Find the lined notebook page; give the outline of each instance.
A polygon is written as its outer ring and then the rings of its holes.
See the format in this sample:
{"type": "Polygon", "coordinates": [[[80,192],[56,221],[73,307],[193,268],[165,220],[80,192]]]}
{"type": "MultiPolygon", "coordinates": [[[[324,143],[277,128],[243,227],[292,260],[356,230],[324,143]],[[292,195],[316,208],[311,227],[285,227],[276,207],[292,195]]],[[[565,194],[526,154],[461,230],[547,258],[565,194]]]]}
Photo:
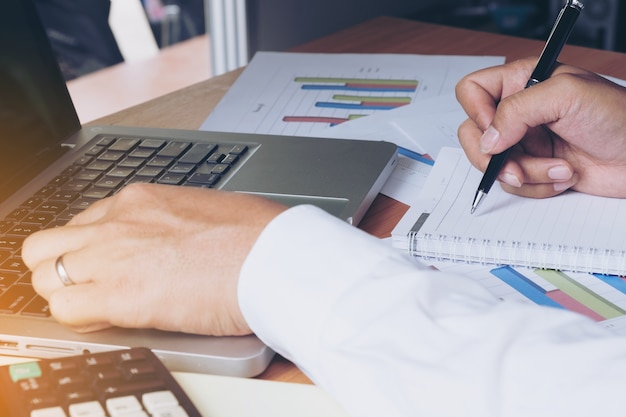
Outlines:
{"type": "Polygon", "coordinates": [[[469,210],[482,174],[471,166],[461,149],[445,148],[439,155],[421,195],[419,204],[413,206],[393,233],[397,245],[409,249],[414,255],[471,262],[488,263],[605,273],[626,274],[626,200],[598,197],[576,192],[568,192],[556,197],[545,199],[533,199],[514,196],[503,191],[498,184],[494,185],[478,210],[472,215],[469,210]]]}

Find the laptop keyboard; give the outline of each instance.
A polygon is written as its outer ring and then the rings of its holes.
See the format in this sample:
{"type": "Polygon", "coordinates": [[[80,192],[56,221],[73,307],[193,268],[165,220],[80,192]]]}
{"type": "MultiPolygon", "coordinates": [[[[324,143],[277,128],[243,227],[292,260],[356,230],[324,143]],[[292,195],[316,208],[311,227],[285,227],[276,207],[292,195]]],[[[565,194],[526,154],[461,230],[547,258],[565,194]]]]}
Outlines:
{"type": "Polygon", "coordinates": [[[192,186],[211,188],[217,186],[224,175],[243,159],[243,155],[249,150],[247,144],[208,144],[148,138],[122,137],[102,137],[70,166],[0,222],[0,314],[22,315],[46,318],[50,316],[47,302],[36,294],[31,284],[31,275],[20,256],[22,243],[28,235],[41,229],[61,226],[96,201],[114,194],[126,185],[137,182],[192,186]]]}

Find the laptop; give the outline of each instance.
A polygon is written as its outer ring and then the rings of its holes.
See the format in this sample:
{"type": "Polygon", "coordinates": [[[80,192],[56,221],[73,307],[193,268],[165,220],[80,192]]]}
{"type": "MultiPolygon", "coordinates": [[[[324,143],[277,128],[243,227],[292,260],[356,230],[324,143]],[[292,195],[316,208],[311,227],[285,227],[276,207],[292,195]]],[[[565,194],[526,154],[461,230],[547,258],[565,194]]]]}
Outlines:
{"type": "Polygon", "coordinates": [[[45,300],[35,294],[30,284],[30,275],[19,258],[24,237],[40,229],[61,225],[95,201],[113,194],[130,182],[148,182],[221,189],[262,195],[290,205],[306,203],[317,205],[335,216],[357,224],[390,174],[396,162],[396,145],[384,142],[359,141],[111,126],[84,127],[80,124],[53,52],[32,0],[5,0],[0,21],[0,354],[47,358],[139,346],[151,348],[171,370],[247,377],[259,374],[267,367],[274,353],[255,336],[233,337],[211,337],[171,332],[115,328],[86,334],[78,334],[57,323],[50,316],[45,300]]]}

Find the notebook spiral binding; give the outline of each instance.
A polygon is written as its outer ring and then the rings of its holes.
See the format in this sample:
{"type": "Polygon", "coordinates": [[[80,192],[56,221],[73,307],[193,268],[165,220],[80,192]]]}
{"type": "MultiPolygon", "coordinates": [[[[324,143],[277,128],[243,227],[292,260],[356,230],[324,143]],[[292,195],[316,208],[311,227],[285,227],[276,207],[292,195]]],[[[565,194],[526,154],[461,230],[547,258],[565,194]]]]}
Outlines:
{"type": "Polygon", "coordinates": [[[584,248],[580,246],[555,245],[551,244],[500,240],[494,241],[487,239],[465,238],[458,236],[449,236],[426,233],[420,235],[415,232],[409,232],[407,236],[409,254],[427,260],[461,262],[475,264],[501,266],[506,265],[537,269],[551,269],[612,275],[619,275],[626,270],[626,250],[619,250],[595,248],[584,248]]]}

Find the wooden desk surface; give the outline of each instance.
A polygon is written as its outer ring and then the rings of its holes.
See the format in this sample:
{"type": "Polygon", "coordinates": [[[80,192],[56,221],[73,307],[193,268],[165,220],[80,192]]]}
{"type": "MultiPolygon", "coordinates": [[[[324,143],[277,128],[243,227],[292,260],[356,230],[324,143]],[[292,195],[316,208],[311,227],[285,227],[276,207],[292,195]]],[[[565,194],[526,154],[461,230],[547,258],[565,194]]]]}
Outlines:
{"type": "MultiPolygon", "coordinates": [[[[321,39],[292,49],[297,52],[376,53],[395,53],[461,55],[489,55],[506,56],[508,61],[540,54],[544,42],[430,24],[394,18],[380,17],[321,39]]],[[[194,129],[198,129],[239,75],[239,69],[166,95],[95,121],[94,124],[126,125],[194,129]]],[[[626,54],[577,47],[567,45],[560,56],[561,62],[579,66],[604,74],[626,79],[626,54]]],[[[387,236],[407,208],[383,196],[379,196],[359,226],[378,237],[387,236]]],[[[290,363],[281,357],[275,359],[267,370],[259,378],[295,382],[311,382],[290,363]]]]}

